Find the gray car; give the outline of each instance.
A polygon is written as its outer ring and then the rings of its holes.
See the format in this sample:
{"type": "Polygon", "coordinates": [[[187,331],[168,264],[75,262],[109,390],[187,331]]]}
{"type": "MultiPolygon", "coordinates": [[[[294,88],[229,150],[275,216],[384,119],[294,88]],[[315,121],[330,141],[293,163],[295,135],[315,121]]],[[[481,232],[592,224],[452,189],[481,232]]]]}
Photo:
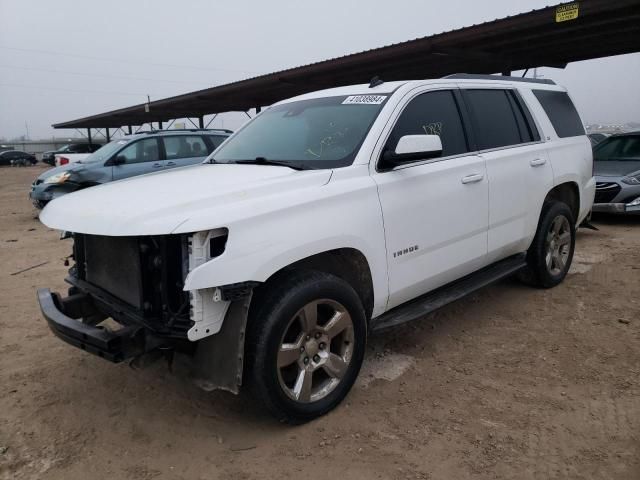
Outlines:
{"type": "Polygon", "coordinates": [[[175,130],[173,131],[154,131],[132,135],[110,142],[81,161],[45,171],[33,182],[29,196],[36,208],[42,208],[50,201],[60,196],[88,187],[134,176],[200,163],[233,132],[226,130],[175,130]]]}
{"type": "Polygon", "coordinates": [[[632,132],[609,137],[598,144],[594,149],[596,189],[593,211],[621,214],[640,214],[640,132],[632,132]]]}

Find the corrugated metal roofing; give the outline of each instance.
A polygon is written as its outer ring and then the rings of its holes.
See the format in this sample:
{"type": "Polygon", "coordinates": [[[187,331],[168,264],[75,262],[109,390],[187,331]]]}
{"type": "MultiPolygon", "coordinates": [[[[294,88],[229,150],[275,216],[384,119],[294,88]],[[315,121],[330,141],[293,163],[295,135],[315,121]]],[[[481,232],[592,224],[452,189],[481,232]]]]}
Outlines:
{"type": "Polygon", "coordinates": [[[539,66],[564,67],[567,63],[640,51],[640,0],[583,0],[552,6],[480,24],[322,61],[223,85],[151,102],[148,113],[142,104],[53,125],[54,128],[91,128],[116,127],[233,111],[244,111],[314,90],[367,82],[376,75],[387,81],[409,79],[436,78],[454,73],[494,73],[519,70],[539,66]],[[558,21],[558,15],[566,20],[558,21]]]}

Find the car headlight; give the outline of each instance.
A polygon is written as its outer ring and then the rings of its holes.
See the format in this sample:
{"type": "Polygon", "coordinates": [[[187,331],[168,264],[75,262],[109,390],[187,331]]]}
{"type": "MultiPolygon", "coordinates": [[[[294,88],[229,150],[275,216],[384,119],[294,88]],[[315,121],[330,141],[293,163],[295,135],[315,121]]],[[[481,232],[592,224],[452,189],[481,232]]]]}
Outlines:
{"type": "Polygon", "coordinates": [[[640,175],[635,175],[637,176],[630,176],[624,177],[621,181],[626,184],[631,185],[640,185],[640,175]]]}
{"type": "Polygon", "coordinates": [[[67,172],[61,172],[63,173],[56,174],[51,176],[46,179],[45,179],[43,183],[48,184],[61,184],[65,182],[70,178],[71,174],[67,172]]]}
{"type": "Polygon", "coordinates": [[[640,206],[640,197],[639,197],[634,200],[628,203],[627,206],[632,207],[636,206],[640,206]]]}

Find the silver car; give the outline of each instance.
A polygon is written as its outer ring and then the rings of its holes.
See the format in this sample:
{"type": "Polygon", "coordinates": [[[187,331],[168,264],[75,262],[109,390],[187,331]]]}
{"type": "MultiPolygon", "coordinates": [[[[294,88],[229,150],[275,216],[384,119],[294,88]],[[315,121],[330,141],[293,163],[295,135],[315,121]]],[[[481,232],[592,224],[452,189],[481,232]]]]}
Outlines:
{"type": "Polygon", "coordinates": [[[60,196],[88,187],[134,176],[200,163],[228,137],[232,132],[228,130],[180,130],[154,131],[131,135],[110,142],[81,161],[48,170],[41,174],[32,184],[29,196],[33,204],[38,208],[42,208],[50,201],[60,196]]]}
{"type": "Polygon", "coordinates": [[[594,147],[594,154],[596,183],[596,193],[592,212],[601,212],[621,214],[640,214],[640,132],[627,133],[615,135],[607,138],[594,147]]]}

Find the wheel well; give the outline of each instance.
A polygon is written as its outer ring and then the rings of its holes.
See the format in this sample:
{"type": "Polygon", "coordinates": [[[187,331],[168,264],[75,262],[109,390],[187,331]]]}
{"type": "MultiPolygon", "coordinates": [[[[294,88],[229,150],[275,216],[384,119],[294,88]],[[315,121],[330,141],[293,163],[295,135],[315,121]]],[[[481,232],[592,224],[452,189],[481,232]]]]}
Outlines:
{"type": "Polygon", "coordinates": [[[358,250],[351,248],[343,248],[324,252],[299,260],[275,273],[266,281],[265,285],[294,270],[314,270],[332,274],[350,284],[354,289],[360,298],[368,319],[371,318],[374,303],[373,284],[369,265],[364,255],[358,250]]]}
{"type": "Polygon", "coordinates": [[[576,183],[572,182],[568,182],[556,186],[548,193],[545,199],[545,203],[551,200],[560,201],[568,205],[573,215],[575,221],[577,222],[580,208],[580,200],[579,189],[576,183]]]}

